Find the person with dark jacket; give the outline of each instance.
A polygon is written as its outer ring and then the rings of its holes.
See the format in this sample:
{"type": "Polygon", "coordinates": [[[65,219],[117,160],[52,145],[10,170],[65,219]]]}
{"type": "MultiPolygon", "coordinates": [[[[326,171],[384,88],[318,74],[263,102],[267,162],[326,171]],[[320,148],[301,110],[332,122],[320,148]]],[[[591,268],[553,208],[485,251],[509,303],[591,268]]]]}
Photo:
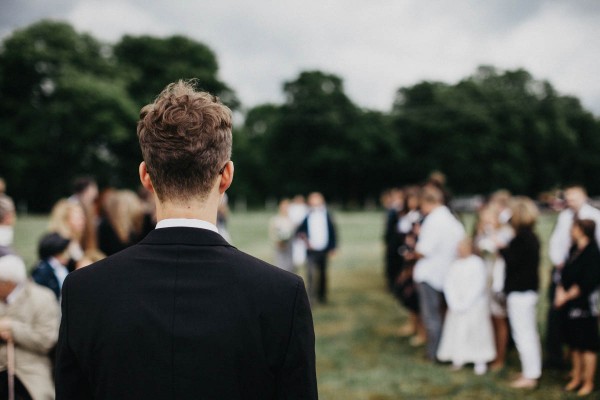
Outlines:
{"type": "Polygon", "coordinates": [[[600,351],[600,343],[597,312],[592,304],[592,294],[597,290],[600,283],[600,251],[595,239],[596,224],[592,219],[574,220],[571,230],[571,234],[574,244],[571,249],[570,254],[561,272],[560,282],[557,286],[554,302],[555,308],[564,310],[563,338],[570,349],[572,362],[571,381],[566,385],[565,390],[572,391],[579,389],[578,396],[584,396],[589,394],[593,391],[598,349],[600,351]]]}
{"type": "Polygon", "coordinates": [[[158,225],[142,241],[92,265],[73,271],[65,280],[62,292],[62,317],[57,349],[56,376],[56,400],[183,399],[262,399],[317,399],[314,327],[308,298],[302,279],[298,276],[270,265],[234,248],[216,231],[217,210],[223,196],[233,181],[234,166],[231,160],[232,134],[232,112],[213,95],[195,90],[192,83],[181,81],[168,85],[155,101],[141,109],[137,132],[144,161],[138,166],[141,184],[152,193],[156,201],[158,225]]]}
{"type": "Polygon", "coordinates": [[[385,249],[385,276],[388,289],[392,292],[396,280],[402,268],[403,260],[399,250],[404,241],[405,234],[399,230],[399,223],[401,216],[401,212],[405,209],[404,202],[403,193],[401,189],[396,188],[391,190],[389,194],[391,201],[389,206],[386,210],[385,228],[383,238],[385,249]]]}
{"type": "Polygon", "coordinates": [[[66,266],[69,259],[68,248],[70,243],[69,239],[64,238],[57,233],[49,233],[41,238],[38,248],[38,255],[40,260],[32,272],[32,278],[38,284],[46,287],[53,291],[58,301],[59,300],[63,283],[69,272],[66,266]]]}
{"type": "Polygon", "coordinates": [[[516,234],[506,247],[500,249],[500,253],[505,260],[506,268],[504,291],[507,297],[507,312],[513,338],[520,356],[522,368],[522,375],[510,384],[513,388],[530,389],[535,388],[541,375],[541,347],[539,335],[537,330],[536,307],[538,299],[539,278],[538,271],[540,259],[540,243],[533,229],[538,215],[538,209],[531,199],[524,197],[515,197],[511,206],[512,216],[510,222],[516,234]]]}
{"type": "Polygon", "coordinates": [[[337,246],[337,238],[336,229],[330,213],[327,209],[325,203],[325,199],[321,193],[315,192],[309,195],[308,199],[309,211],[307,216],[297,230],[297,234],[305,240],[307,249],[308,291],[311,298],[316,297],[319,303],[323,304],[327,302],[327,272],[328,258],[335,250],[337,246]]]}

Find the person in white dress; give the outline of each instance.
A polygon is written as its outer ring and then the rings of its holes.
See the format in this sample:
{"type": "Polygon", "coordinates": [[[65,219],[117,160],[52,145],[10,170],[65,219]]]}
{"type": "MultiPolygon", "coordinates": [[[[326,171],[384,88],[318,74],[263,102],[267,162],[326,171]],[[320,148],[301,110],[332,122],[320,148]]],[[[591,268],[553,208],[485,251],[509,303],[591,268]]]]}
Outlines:
{"type": "Polygon", "coordinates": [[[290,203],[288,199],[283,199],[279,204],[279,210],[277,215],[271,218],[269,225],[269,236],[275,246],[275,264],[276,266],[289,272],[295,272],[295,267],[293,262],[292,243],[294,237],[296,226],[292,220],[290,219],[288,211],[290,203]]]}
{"type": "Polygon", "coordinates": [[[512,228],[508,225],[501,222],[501,209],[491,202],[480,210],[475,240],[476,253],[480,255],[485,262],[488,273],[488,291],[490,298],[490,308],[494,330],[497,356],[490,368],[494,371],[498,371],[504,368],[509,336],[509,329],[506,305],[506,297],[503,291],[505,278],[505,263],[499,252],[500,248],[506,247],[514,235],[512,228]]]}
{"type": "MultiPolygon", "coordinates": [[[[309,210],[303,195],[296,195],[294,197],[289,205],[288,212],[289,217],[297,228],[307,216],[309,210]]],[[[304,241],[298,237],[292,240],[292,254],[294,267],[297,268],[305,263],[306,259],[306,246],[304,241]]]]}
{"type": "Polygon", "coordinates": [[[458,251],[459,257],[450,267],[444,283],[444,294],[448,305],[448,309],[437,354],[437,358],[441,361],[451,361],[454,369],[458,369],[468,363],[474,363],[474,370],[477,375],[483,375],[487,370],[487,363],[493,361],[496,355],[493,330],[490,315],[486,268],[482,259],[472,253],[472,243],[470,239],[464,239],[459,245],[458,251]]]}

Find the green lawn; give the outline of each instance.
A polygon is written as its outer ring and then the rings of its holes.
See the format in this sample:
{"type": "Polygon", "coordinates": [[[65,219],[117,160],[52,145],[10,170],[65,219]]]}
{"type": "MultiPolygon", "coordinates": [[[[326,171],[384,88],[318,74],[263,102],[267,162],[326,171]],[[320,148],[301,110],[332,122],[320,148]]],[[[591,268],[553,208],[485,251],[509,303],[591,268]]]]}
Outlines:
{"type": "MultiPolygon", "coordinates": [[[[341,246],[330,267],[330,304],[315,308],[314,315],[317,344],[317,364],[320,398],[325,400],[336,399],[350,400],[419,399],[437,398],[442,399],[555,399],[572,398],[561,391],[564,380],[560,373],[544,371],[539,390],[525,393],[508,388],[506,383],[511,375],[519,371],[518,357],[514,349],[509,356],[507,371],[500,375],[489,374],[482,377],[475,376],[469,367],[459,372],[451,372],[446,366],[432,365],[424,360],[424,350],[411,348],[405,340],[396,336],[397,329],[405,320],[406,314],[384,289],[381,242],[383,214],[376,212],[344,213],[335,213],[341,239],[341,246]]],[[[267,236],[269,213],[255,212],[231,215],[230,230],[235,246],[266,261],[272,261],[272,251],[267,236]]],[[[16,235],[16,247],[31,265],[35,259],[35,244],[45,227],[46,220],[42,217],[24,217],[19,220],[16,235]]],[[[554,221],[554,216],[544,216],[541,220],[538,229],[544,245],[543,252],[545,256],[548,236],[554,221]]],[[[548,276],[548,263],[545,257],[541,269],[542,284],[545,290],[548,276]]],[[[539,321],[542,329],[547,305],[543,294],[540,306],[539,321]]],[[[468,229],[474,220],[470,215],[464,218],[468,229]]]]}

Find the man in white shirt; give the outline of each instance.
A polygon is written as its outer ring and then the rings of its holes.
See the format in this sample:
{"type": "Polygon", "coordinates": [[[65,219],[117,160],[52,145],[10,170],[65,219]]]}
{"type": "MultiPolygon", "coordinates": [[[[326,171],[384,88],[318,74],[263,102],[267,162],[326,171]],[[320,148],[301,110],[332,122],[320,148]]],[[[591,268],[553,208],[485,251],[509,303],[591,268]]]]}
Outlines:
{"type": "Polygon", "coordinates": [[[324,198],[321,193],[315,192],[310,194],[308,198],[309,212],[297,231],[298,235],[303,238],[306,244],[307,252],[307,270],[308,280],[307,284],[309,293],[311,298],[316,297],[319,302],[323,304],[327,302],[327,268],[328,256],[337,248],[337,238],[336,229],[332,219],[326,207],[324,198]]]}
{"type": "MultiPolygon", "coordinates": [[[[595,238],[600,246],[600,210],[590,205],[586,189],[580,185],[572,185],[564,188],[564,196],[566,207],[557,217],[557,221],[549,241],[549,257],[553,267],[551,284],[549,288],[549,301],[553,303],[556,285],[560,280],[561,271],[569,255],[569,251],[572,245],[571,228],[575,219],[592,219],[596,224],[595,238]]],[[[560,326],[562,310],[551,307],[548,313],[546,340],[546,367],[555,368],[561,368],[565,367],[562,336],[560,326]]]]}
{"type": "Polygon", "coordinates": [[[409,256],[417,259],[414,271],[414,280],[417,284],[421,316],[427,332],[427,356],[430,360],[435,361],[442,330],[442,307],[443,299],[442,295],[445,276],[451,264],[457,257],[458,245],[466,234],[462,225],[444,204],[444,195],[440,189],[431,185],[426,185],[423,189],[421,197],[421,211],[426,216],[421,226],[417,243],[414,254],[409,256]]]}

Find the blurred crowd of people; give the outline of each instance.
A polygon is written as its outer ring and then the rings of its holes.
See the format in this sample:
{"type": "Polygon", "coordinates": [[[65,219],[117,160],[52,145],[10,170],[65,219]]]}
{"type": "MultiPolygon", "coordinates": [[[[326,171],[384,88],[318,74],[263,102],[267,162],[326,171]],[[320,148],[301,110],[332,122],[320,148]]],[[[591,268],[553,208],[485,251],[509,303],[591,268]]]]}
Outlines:
{"type": "Polygon", "coordinates": [[[488,370],[499,371],[505,368],[507,349],[512,339],[521,361],[521,375],[509,383],[513,388],[530,389],[537,387],[542,373],[544,356],[546,369],[571,367],[565,389],[584,397],[593,392],[598,350],[600,350],[598,296],[600,284],[600,211],[590,204],[584,187],[575,184],[564,188],[558,206],[560,212],[549,242],[549,256],[553,266],[550,288],[548,292],[550,307],[547,318],[544,355],[538,327],[537,306],[539,297],[541,244],[535,229],[540,211],[533,199],[513,195],[503,190],[493,193],[477,211],[474,229],[466,229],[458,216],[451,209],[450,197],[444,185],[443,175],[432,176],[424,185],[388,190],[382,199],[387,211],[384,236],[385,248],[385,279],[389,289],[410,314],[407,324],[399,329],[401,336],[410,337],[410,345],[425,346],[427,358],[433,362],[449,362],[454,370],[473,363],[475,374],[485,374],[488,370]]]}
{"type": "Polygon", "coordinates": [[[274,265],[295,274],[302,265],[306,265],[306,281],[307,289],[311,303],[317,302],[323,304],[327,302],[327,269],[329,257],[334,253],[337,246],[337,233],[333,218],[330,212],[327,208],[324,196],[318,192],[312,192],[306,201],[303,195],[296,195],[292,200],[282,199],[279,204],[278,213],[269,221],[269,235],[275,247],[274,265]]]}
{"type": "MultiPolygon", "coordinates": [[[[385,277],[388,288],[408,311],[408,323],[399,330],[415,346],[425,346],[427,358],[434,362],[449,362],[455,370],[472,363],[476,374],[504,369],[509,343],[514,342],[521,364],[522,375],[510,383],[514,388],[536,388],[542,373],[542,354],[547,368],[571,368],[565,389],[583,396],[593,392],[600,338],[598,332],[600,271],[600,211],[589,203],[585,188],[575,185],[564,188],[559,206],[560,212],[549,242],[549,255],[553,268],[548,293],[550,305],[543,353],[536,315],[539,296],[540,241],[535,229],[540,210],[531,199],[501,191],[493,193],[479,209],[473,229],[466,229],[450,206],[450,198],[442,175],[433,175],[424,185],[389,190],[384,198],[387,214],[385,233],[385,277]]],[[[14,203],[6,193],[6,183],[0,178],[0,366],[0,392],[15,391],[18,399],[53,399],[52,351],[57,341],[62,283],[69,272],[115,253],[141,240],[156,224],[152,195],[143,191],[107,189],[100,192],[93,178],[83,177],[74,182],[72,196],[57,201],[52,209],[47,230],[38,242],[37,264],[28,269],[12,247],[16,214],[14,203]]],[[[293,273],[306,264],[307,288],[312,302],[327,303],[327,259],[336,250],[338,238],[334,221],[322,194],[314,191],[306,200],[300,195],[280,201],[278,212],[269,223],[269,235],[275,246],[275,265],[293,273]]],[[[226,228],[228,209],[225,201],[219,211],[219,230],[229,238],[226,228]]]]}
{"type": "Polygon", "coordinates": [[[0,350],[0,398],[4,398],[10,387],[18,399],[54,399],[54,389],[51,360],[58,335],[61,290],[63,282],[69,273],[122,250],[142,239],[156,224],[153,199],[150,194],[141,190],[138,194],[130,190],[105,189],[101,193],[92,177],[82,177],[74,180],[72,196],[58,200],[52,208],[46,232],[42,232],[37,247],[37,262],[28,269],[13,247],[14,228],[17,217],[14,202],[6,193],[6,183],[0,178],[0,300],[0,338],[4,339],[0,350]]]}

